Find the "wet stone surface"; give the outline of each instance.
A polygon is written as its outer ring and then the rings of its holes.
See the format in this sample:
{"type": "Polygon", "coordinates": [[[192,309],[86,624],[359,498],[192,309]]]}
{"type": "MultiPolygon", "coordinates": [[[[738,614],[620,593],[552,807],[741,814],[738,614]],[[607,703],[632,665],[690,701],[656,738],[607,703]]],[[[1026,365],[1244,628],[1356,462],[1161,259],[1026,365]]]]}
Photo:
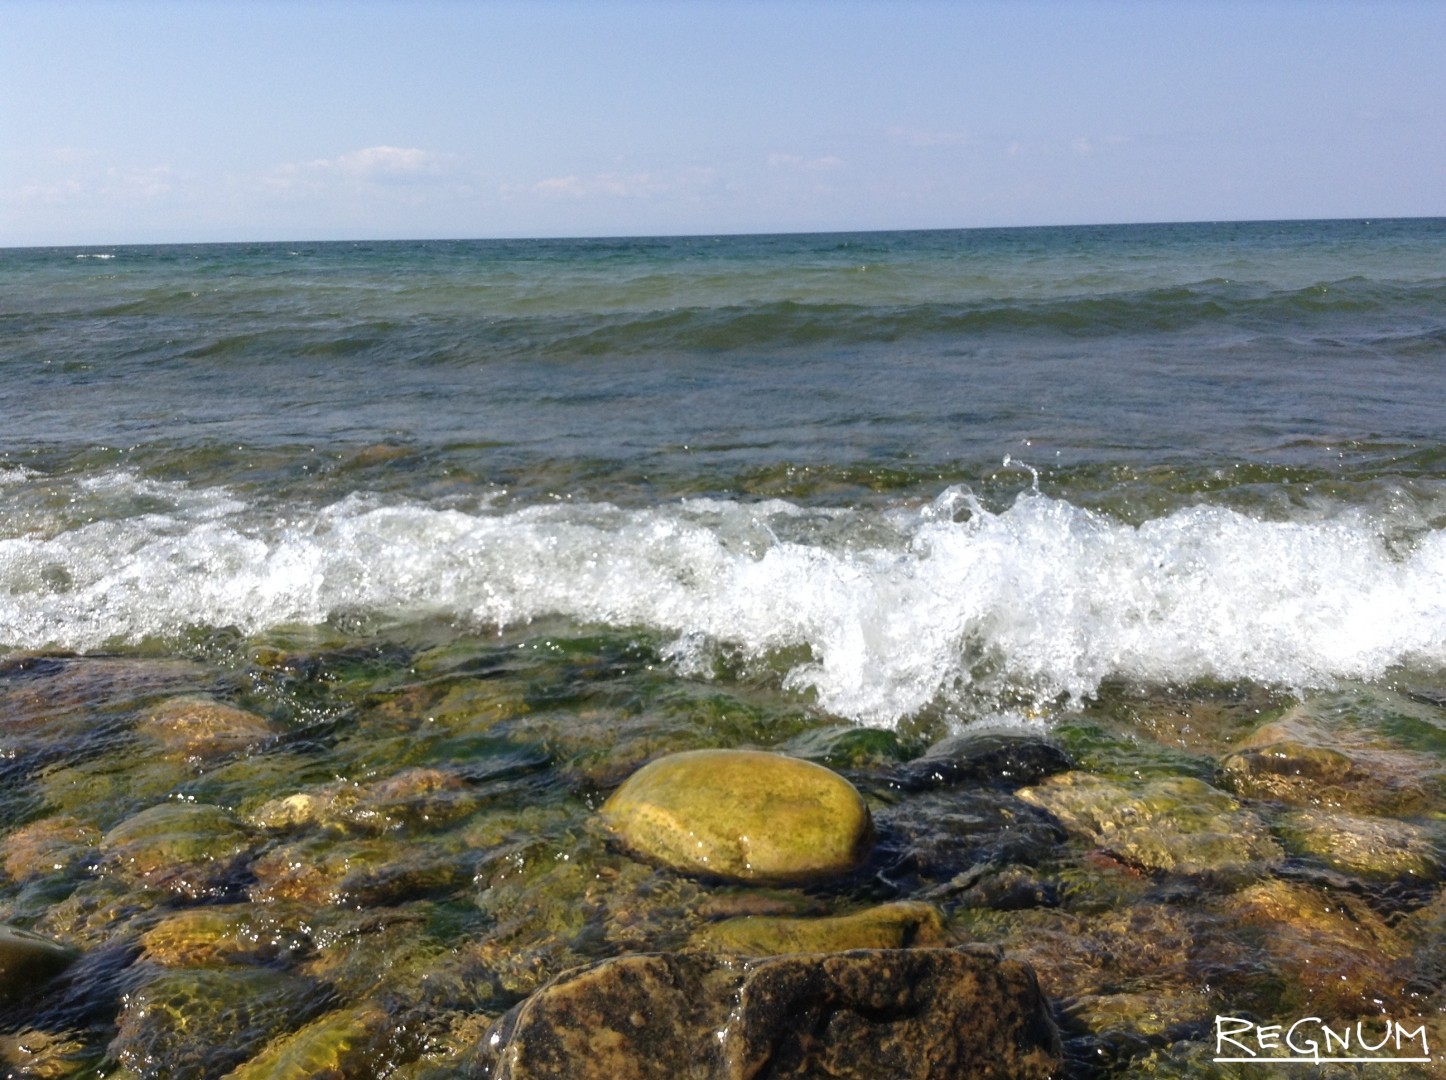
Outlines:
{"type": "Polygon", "coordinates": [[[847,873],[860,863],[873,842],[871,815],[858,792],[841,776],[815,764],[777,754],[722,750],[685,752],[660,758],[633,775],[612,795],[602,809],[604,818],[628,846],[675,869],[733,880],[768,882],[807,882],[847,873]]]}
{"type": "Polygon", "coordinates": [[[986,950],[862,950],[824,956],[808,955],[739,962],[704,956],[654,955],[615,959],[549,984],[509,1015],[486,1041],[496,1060],[495,1080],[583,1080],[621,1077],[652,1078],[836,1077],[840,1080],[941,1076],[1026,1080],[1051,1076],[1060,1063],[1059,1037],[1029,969],[986,950]]]}
{"type": "Polygon", "coordinates": [[[1098,700],[1019,730],[919,723],[896,732],[846,726],[761,682],[661,678],[659,657],[629,637],[544,635],[410,644],[301,630],[268,642],[223,635],[188,659],[26,656],[0,666],[0,772],[0,922],[44,962],[5,986],[0,1015],[0,1074],[21,1078],[310,1077],[410,1080],[567,1075],[610,1061],[608,1075],[838,1076],[1057,1075],[1069,1080],[1218,1075],[1207,1036],[1213,1015],[1321,1015],[1339,1026],[1390,1014],[1446,1038],[1446,888],[1440,779],[1446,766],[1446,712],[1431,698],[1362,686],[1298,701],[1255,687],[1106,688],[1098,700]],[[633,778],[677,758],[705,763],[638,799],[633,778]],[[799,814],[778,812],[776,765],[828,794],[784,798],[799,814]],[[995,1031],[1012,1031],[1009,1070],[978,1064],[995,1031]],[[711,844],[706,865],[666,856],[669,837],[711,844]],[[637,1030],[658,1054],[639,1059],[637,1030]]]}

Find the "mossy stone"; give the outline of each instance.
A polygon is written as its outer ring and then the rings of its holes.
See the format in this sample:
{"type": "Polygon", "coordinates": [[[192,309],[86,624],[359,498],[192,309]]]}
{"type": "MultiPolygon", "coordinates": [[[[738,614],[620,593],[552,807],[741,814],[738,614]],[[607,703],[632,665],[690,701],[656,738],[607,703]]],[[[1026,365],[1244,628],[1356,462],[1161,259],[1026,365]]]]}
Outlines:
{"type": "Polygon", "coordinates": [[[846,915],[819,918],[750,916],[728,919],[708,925],[692,937],[692,945],[712,951],[752,956],[839,952],[857,949],[892,949],[945,945],[949,941],[942,916],[933,905],[919,902],[897,902],[846,915]]]}
{"type": "Polygon", "coordinates": [[[1055,814],[1067,828],[1135,866],[1188,874],[1241,871],[1280,863],[1284,853],[1259,818],[1227,794],[1191,777],[1167,777],[1128,787],[1085,773],[1069,772],[1017,793],[1021,799],[1055,814]]]}
{"type": "Polygon", "coordinates": [[[1303,808],[1284,816],[1276,827],[1291,851],[1321,860],[1333,869],[1374,879],[1414,878],[1435,882],[1441,875],[1443,856],[1441,831],[1402,821],[1303,808]]]}
{"type": "Polygon", "coordinates": [[[679,753],[656,760],[634,774],[603,804],[602,817],[627,845],[640,854],[686,872],[750,882],[800,882],[838,876],[857,867],[872,846],[873,832],[869,811],[858,791],[844,778],[820,765],[772,753],[740,750],[704,750],[679,753]]]}
{"type": "Polygon", "coordinates": [[[239,708],[204,697],[182,696],[167,699],[149,710],[140,727],[142,733],[160,745],[168,756],[193,761],[201,761],[255,750],[277,735],[279,730],[266,718],[239,708]]]}
{"type": "Polygon", "coordinates": [[[309,1080],[313,1078],[352,1075],[373,1075],[360,1071],[380,1057],[378,1044],[385,1040],[390,1027],[387,1015],[378,1005],[368,1003],[354,1008],[337,1010],[290,1034],[274,1040],[257,1055],[226,1074],[224,1080],[309,1080]]]}

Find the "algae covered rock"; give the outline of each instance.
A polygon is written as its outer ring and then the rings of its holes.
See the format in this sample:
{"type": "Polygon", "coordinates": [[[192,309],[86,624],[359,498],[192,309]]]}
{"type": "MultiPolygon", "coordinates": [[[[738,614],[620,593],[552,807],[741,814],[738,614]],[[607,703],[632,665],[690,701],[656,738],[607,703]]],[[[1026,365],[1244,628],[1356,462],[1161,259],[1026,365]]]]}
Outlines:
{"type": "Polygon", "coordinates": [[[932,905],[919,902],[897,902],[846,915],[825,917],[749,916],[727,919],[708,925],[693,936],[691,944],[714,951],[751,956],[836,952],[857,949],[893,949],[946,945],[949,938],[940,912],[932,905]]]}
{"type": "Polygon", "coordinates": [[[797,1078],[826,1076],[841,1080],[938,1076],[1027,1080],[1054,1075],[1060,1066],[1060,1040],[1032,972],[1025,965],[979,949],[868,950],[735,961],[700,955],[661,954],[625,956],[559,977],[510,1012],[486,1040],[496,1051],[495,1080],[585,1080],[768,1077],[797,1078]]]}
{"type": "Polygon", "coordinates": [[[1304,809],[1284,815],[1277,828],[1291,852],[1317,859],[1336,870],[1375,879],[1413,878],[1429,882],[1439,879],[1446,854],[1443,831],[1392,819],[1304,809]]]}
{"type": "Polygon", "coordinates": [[[160,745],[169,756],[195,761],[202,761],[256,749],[278,734],[278,729],[265,717],[204,697],[182,696],[167,699],[148,711],[140,726],[140,731],[160,745]]]}
{"type": "Polygon", "coordinates": [[[391,1032],[389,1019],[384,1010],[375,1004],[367,1003],[353,1008],[336,1010],[290,1034],[275,1039],[259,1053],[225,1075],[225,1080],[310,1080],[321,1077],[341,1077],[355,1075],[381,1075],[381,1068],[366,1072],[368,1064],[379,1065],[384,1059],[381,1052],[391,1032]]]}
{"type": "Polygon", "coordinates": [[[846,779],[820,765],[776,754],[741,750],[704,750],[679,753],[656,760],[634,774],[603,804],[603,818],[630,849],[681,871],[744,881],[801,882],[843,874],[859,866],[872,844],[873,832],[869,812],[860,794],[846,779]]]}
{"type": "Polygon", "coordinates": [[[305,979],[263,969],[200,970],[170,971],[138,990],[127,994],[110,1050],[120,1063],[147,1080],[197,1080],[218,1075],[241,1062],[275,1036],[318,1012],[326,1001],[325,991],[305,979]]]}
{"type": "Polygon", "coordinates": [[[172,912],[140,935],[145,960],[166,967],[201,967],[243,963],[266,964],[305,951],[309,945],[309,934],[301,927],[309,920],[299,911],[289,918],[274,905],[226,905],[186,908],[172,912]]]}
{"type": "Polygon", "coordinates": [[[192,900],[210,895],[239,857],[248,851],[252,840],[250,832],[229,812],[214,805],[173,802],[153,806],[124,820],[105,834],[100,845],[103,871],[150,887],[164,888],[192,900]]]}
{"type": "Polygon", "coordinates": [[[1052,777],[1040,785],[1018,791],[1018,797],[1056,815],[1070,829],[1135,866],[1187,874],[1231,872],[1280,862],[1284,856],[1279,844],[1270,836],[1262,821],[1229,795],[1195,778],[1169,776],[1132,789],[1086,773],[1072,772],[1052,777]]]}
{"type": "Polygon", "coordinates": [[[1446,784],[1439,760],[1430,755],[1401,748],[1367,730],[1328,728],[1303,710],[1293,710],[1274,722],[1261,726],[1220,762],[1220,783],[1240,795],[1301,806],[1389,816],[1417,815],[1438,803],[1446,784]]]}
{"type": "Polygon", "coordinates": [[[0,923],[0,1003],[19,1000],[31,994],[71,965],[78,956],[75,952],[47,938],[0,923]]]}

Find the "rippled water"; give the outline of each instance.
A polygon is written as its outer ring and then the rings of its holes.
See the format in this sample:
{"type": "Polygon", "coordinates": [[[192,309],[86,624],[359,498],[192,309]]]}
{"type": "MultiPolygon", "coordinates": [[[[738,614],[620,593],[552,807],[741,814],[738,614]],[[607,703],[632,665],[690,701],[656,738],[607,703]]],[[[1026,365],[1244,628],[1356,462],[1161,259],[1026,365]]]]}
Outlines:
{"type": "MultiPolygon", "coordinates": [[[[453,1010],[500,1011],[527,988],[511,964],[559,965],[636,947],[672,947],[674,925],[627,931],[617,910],[562,948],[555,925],[507,937],[496,908],[511,887],[541,906],[577,903],[574,882],[533,897],[493,864],[516,854],[528,882],[545,847],[643,887],[587,829],[591,806],[641,760],[670,748],[753,744],[819,757],[851,772],[872,800],[887,843],[907,846],[914,797],[889,788],[888,770],[932,741],[982,724],[1058,739],[1083,772],[1152,799],[1162,777],[1225,785],[1229,759],[1262,725],[1293,716],[1311,750],[1355,755],[1355,776],[1388,790],[1408,773],[1421,790],[1390,803],[1308,796],[1318,810],[1364,813],[1425,831],[1431,848],[1444,812],[1436,785],[1446,752],[1446,220],[1210,225],[648,240],[198,246],[0,251],[0,915],[111,959],[88,960],[95,1009],[75,1020],[75,993],[35,1023],[81,1032],[70,1051],[78,1069],[132,1068],[136,1043],[112,1043],[125,998],[155,971],[132,964],[141,936],[172,906],[277,912],[286,931],[309,943],[267,967],[312,980],[306,1015],[378,1002],[365,959],[328,943],[350,940],[347,911],[403,922],[394,933],[432,959],[463,941],[478,970],[507,985],[428,1012],[421,993],[376,1007],[431,1017],[453,1010]],[[194,894],[127,878],[100,837],[157,804],[219,804],[252,831],[243,859],[194,894]],[[226,701],[266,718],[263,740],[190,756],[164,751],[151,718],[173,696],[226,701]],[[345,781],[382,824],[319,824],[303,836],[266,831],[253,818],[270,801],[345,781]],[[323,884],[281,885],[272,861],[314,863],[323,884]],[[61,846],[41,874],[28,853],[37,835],[61,846]],[[291,902],[320,906],[306,933],[287,922],[291,902]]],[[[943,897],[952,922],[1011,947],[1029,939],[1028,922],[1109,907],[1099,898],[1121,888],[1121,911],[1149,911],[1142,936],[1198,943],[1131,982],[1132,995],[1189,985],[1222,1009],[1268,1001],[1266,973],[1300,959],[1250,951],[1257,930],[1225,929],[1267,887],[1324,889],[1331,904],[1366,896],[1395,923],[1426,924],[1438,870],[1414,871],[1417,881],[1343,878],[1302,836],[1290,798],[1236,783],[1248,820],[1285,843],[1285,864],[1182,896],[1177,873],[1073,834],[1059,849],[1030,850],[1037,895],[1055,899],[1025,917],[993,892],[944,887],[971,867],[943,861],[886,895],[943,897]],[[1199,941],[1221,934],[1237,951],[1211,961],[1199,941]]],[[[1075,1033],[1118,1063],[1144,1060],[1113,1042],[1120,1030],[1157,1041],[1133,1011],[1116,1031],[1086,1008],[1075,1033]]],[[[1035,955],[1059,1001],[1086,992],[1074,959],[1035,955]]],[[[1439,991],[1435,968],[1400,973],[1389,1000],[1420,1004],[1439,991]]],[[[370,1056],[426,1076],[420,1044],[370,1056]]],[[[880,885],[841,887],[829,904],[878,900],[880,885]]]]}

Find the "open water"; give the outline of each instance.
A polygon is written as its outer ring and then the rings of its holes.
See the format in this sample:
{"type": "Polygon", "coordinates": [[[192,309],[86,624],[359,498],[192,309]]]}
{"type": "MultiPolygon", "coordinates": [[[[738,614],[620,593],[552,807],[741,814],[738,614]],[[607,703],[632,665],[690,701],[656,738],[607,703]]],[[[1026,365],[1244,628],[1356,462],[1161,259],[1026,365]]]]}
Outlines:
{"type": "MultiPolygon", "coordinates": [[[[1438,1076],[1446,1034],[1446,219],[610,240],[222,245],[0,250],[0,1073],[7,1077],[436,1080],[493,1075],[488,1026],[557,973],[621,953],[683,949],[728,916],[849,914],[894,899],[927,903],[948,939],[992,943],[1030,963],[1061,1027],[1066,1077],[1265,1077],[1272,1066],[1219,1064],[1217,1016],[1286,1027],[1298,1018],[1416,1031],[1421,1060],[1391,1075],[1438,1076]],[[855,874],[786,891],[687,877],[635,857],[598,823],[599,802],[643,762],[675,749],[772,747],[843,771],[867,798],[879,841],[855,874]],[[17,985],[6,955],[25,930],[74,950],[63,975],[17,985]]],[[[1380,1074],[1374,1059],[1332,1076],[1380,1074]]]]}
{"type": "Polygon", "coordinates": [[[786,686],[831,715],[886,726],[928,710],[960,720],[1087,697],[1111,676],[1167,684],[1246,679],[1298,689],[1446,666],[1446,220],[1436,219],[612,240],[222,245],[4,251],[0,261],[0,646],[90,650],[177,641],[203,628],[265,629],[361,619],[373,628],[431,622],[485,634],[541,620],[656,639],[676,671],[697,674],[719,657],[784,665],[786,686]]]}

